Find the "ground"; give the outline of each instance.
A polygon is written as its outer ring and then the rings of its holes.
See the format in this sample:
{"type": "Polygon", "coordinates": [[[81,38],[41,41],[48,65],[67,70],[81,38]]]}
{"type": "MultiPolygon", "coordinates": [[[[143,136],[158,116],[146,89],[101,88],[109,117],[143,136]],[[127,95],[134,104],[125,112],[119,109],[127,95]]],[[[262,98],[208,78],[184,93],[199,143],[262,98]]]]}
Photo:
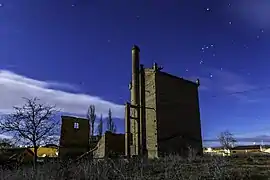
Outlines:
{"type": "MultiPolygon", "coordinates": [[[[129,161],[123,159],[113,160],[111,159],[90,161],[86,160],[77,164],[72,164],[68,166],[64,166],[57,162],[43,165],[39,167],[36,175],[36,179],[66,179],[64,178],[73,179],[113,179],[120,180],[133,179],[156,180],[161,179],[182,180],[195,179],[193,180],[202,179],[226,179],[231,180],[252,179],[256,180],[265,179],[269,179],[270,175],[270,156],[252,156],[230,157],[211,157],[207,156],[202,158],[192,157],[185,159],[178,156],[168,156],[161,159],[148,161],[141,159],[134,159],[128,162],[129,161]]],[[[1,174],[2,179],[14,179],[18,178],[23,179],[29,179],[29,176],[34,176],[32,168],[26,167],[18,170],[2,171],[1,174]]]]}

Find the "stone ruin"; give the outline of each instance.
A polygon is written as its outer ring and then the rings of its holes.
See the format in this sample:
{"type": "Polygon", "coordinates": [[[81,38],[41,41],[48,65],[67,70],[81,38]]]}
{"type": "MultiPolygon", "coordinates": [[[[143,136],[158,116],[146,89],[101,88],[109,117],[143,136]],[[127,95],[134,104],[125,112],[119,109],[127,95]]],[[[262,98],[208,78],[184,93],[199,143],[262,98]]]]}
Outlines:
{"type": "Polygon", "coordinates": [[[178,154],[186,156],[190,147],[200,155],[203,155],[201,128],[200,112],[199,103],[198,90],[200,83],[198,79],[194,82],[178,77],[162,71],[163,68],[154,63],[153,67],[147,68],[140,64],[140,51],[139,47],[135,45],[132,49],[132,79],[129,86],[131,96],[130,101],[125,104],[125,134],[120,134],[106,133],[94,144],[89,141],[90,137],[90,128],[88,119],[65,116],[62,116],[62,127],[61,131],[59,156],[63,158],[67,156],[71,157],[80,155],[91,151],[91,155],[95,158],[101,158],[109,156],[113,154],[124,155],[128,157],[135,156],[144,156],[150,158],[157,158],[169,154],[178,154]]]}

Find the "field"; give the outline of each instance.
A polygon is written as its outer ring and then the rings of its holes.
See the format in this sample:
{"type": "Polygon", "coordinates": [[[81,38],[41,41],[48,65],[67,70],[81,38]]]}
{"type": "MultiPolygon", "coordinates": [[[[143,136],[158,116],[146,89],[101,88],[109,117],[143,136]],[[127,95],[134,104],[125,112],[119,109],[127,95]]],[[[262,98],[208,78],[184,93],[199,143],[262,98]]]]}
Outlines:
{"type": "Polygon", "coordinates": [[[206,179],[226,179],[231,180],[252,179],[256,180],[265,179],[270,179],[270,157],[266,156],[254,156],[232,157],[216,157],[206,156],[202,158],[195,157],[191,157],[184,159],[178,156],[170,156],[160,159],[152,160],[134,159],[129,161],[122,159],[114,160],[110,159],[90,161],[85,160],[75,164],[67,165],[63,165],[63,163],[53,162],[38,166],[36,173],[35,174],[31,167],[25,167],[14,170],[1,170],[1,180],[9,179],[11,180],[35,179],[42,180],[63,179],[98,180],[96,179],[104,180],[108,179],[123,180],[133,180],[138,179],[148,180],[169,179],[173,180],[206,179]]]}

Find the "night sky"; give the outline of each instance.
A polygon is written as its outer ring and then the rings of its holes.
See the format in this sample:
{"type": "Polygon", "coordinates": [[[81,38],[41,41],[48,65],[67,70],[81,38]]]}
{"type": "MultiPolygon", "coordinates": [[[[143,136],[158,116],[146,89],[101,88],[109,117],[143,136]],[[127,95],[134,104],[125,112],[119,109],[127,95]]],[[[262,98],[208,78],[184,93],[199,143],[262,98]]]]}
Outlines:
{"type": "Polygon", "coordinates": [[[200,95],[200,102],[203,138],[207,140],[214,140],[221,131],[228,130],[244,141],[248,138],[252,141],[270,141],[270,131],[269,90],[270,40],[270,0],[264,0],[202,0],[172,0],[168,1],[156,0],[140,0],[134,1],[126,0],[0,0],[0,112],[5,113],[10,112],[12,106],[23,103],[21,97],[28,97],[37,96],[44,102],[55,104],[65,112],[85,115],[87,108],[90,104],[95,104],[97,109],[97,115],[102,114],[106,116],[108,109],[111,108],[120,132],[124,132],[123,105],[129,98],[128,84],[131,78],[131,49],[133,44],[137,44],[141,50],[141,62],[147,67],[151,67],[154,61],[163,66],[166,72],[192,80],[201,79],[200,95]]]}

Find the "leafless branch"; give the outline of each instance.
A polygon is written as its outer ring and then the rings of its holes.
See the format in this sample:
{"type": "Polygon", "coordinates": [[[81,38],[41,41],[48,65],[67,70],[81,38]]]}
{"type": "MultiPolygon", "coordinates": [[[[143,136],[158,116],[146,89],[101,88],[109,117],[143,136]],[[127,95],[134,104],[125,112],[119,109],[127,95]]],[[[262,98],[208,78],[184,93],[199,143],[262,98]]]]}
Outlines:
{"type": "Polygon", "coordinates": [[[42,143],[47,142],[48,138],[52,137],[57,135],[59,126],[59,122],[55,118],[56,113],[59,112],[56,108],[56,106],[52,106],[44,104],[39,103],[39,99],[35,98],[31,99],[23,98],[26,102],[25,104],[20,107],[14,107],[14,113],[4,116],[0,121],[0,133],[7,133],[11,134],[14,138],[13,139],[22,144],[31,145],[36,150],[42,143]]]}

